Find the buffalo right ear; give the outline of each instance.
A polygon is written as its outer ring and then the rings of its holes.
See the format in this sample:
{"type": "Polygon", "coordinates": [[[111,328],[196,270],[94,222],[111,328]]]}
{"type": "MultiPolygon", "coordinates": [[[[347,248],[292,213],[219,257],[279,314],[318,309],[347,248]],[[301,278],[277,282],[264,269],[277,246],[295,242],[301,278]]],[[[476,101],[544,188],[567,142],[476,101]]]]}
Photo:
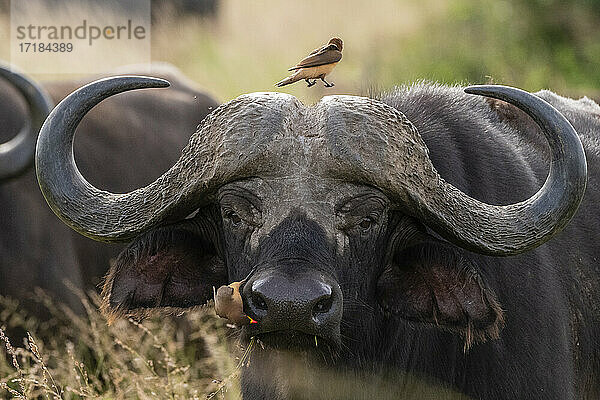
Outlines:
{"type": "Polygon", "coordinates": [[[465,351],[475,342],[483,342],[489,339],[497,339],[504,324],[504,314],[493,290],[487,286],[479,272],[482,268],[465,252],[452,245],[433,239],[413,246],[399,252],[380,277],[377,286],[379,302],[385,312],[412,321],[427,324],[458,334],[465,339],[465,351]]]}
{"type": "Polygon", "coordinates": [[[160,308],[188,308],[204,304],[213,297],[213,287],[219,287],[227,283],[227,274],[222,259],[218,255],[212,240],[208,239],[196,229],[190,229],[190,223],[179,224],[157,228],[139,236],[124,249],[113,263],[106,277],[103,289],[103,312],[109,317],[109,322],[121,316],[143,316],[153,309],[160,308]]]}

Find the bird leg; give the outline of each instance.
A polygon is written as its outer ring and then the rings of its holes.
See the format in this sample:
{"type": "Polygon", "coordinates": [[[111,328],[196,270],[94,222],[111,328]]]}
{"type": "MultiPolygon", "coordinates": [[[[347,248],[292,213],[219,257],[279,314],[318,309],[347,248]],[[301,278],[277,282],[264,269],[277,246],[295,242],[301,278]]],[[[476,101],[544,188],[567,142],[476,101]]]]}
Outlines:
{"type": "Polygon", "coordinates": [[[324,82],[324,86],[327,87],[332,87],[336,85],[332,82],[333,83],[328,83],[324,78],[324,77],[319,78],[324,82]]]}
{"type": "Polygon", "coordinates": [[[304,80],[308,83],[308,87],[310,87],[316,84],[316,79],[311,83],[309,79],[308,78],[304,80]]]}

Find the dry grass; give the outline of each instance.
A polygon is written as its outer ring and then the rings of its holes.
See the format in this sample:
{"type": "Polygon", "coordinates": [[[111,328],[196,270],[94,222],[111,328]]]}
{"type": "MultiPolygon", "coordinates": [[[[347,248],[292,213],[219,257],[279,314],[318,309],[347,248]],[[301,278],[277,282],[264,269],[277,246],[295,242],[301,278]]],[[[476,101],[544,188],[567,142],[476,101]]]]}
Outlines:
{"type": "Polygon", "coordinates": [[[0,332],[0,342],[6,350],[0,352],[0,398],[37,399],[77,399],[90,398],[113,399],[201,399],[211,396],[215,398],[237,398],[239,393],[237,379],[239,370],[232,355],[241,350],[227,336],[231,336],[231,329],[225,326],[223,320],[216,318],[212,309],[198,309],[177,317],[164,316],[147,319],[142,323],[131,319],[117,321],[110,326],[98,310],[98,297],[94,294],[80,296],[87,313],[82,316],[74,314],[67,307],[55,305],[49,297],[41,292],[35,296],[53,317],[47,322],[40,322],[31,317],[25,318],[22,312],[15,310],[17,303],[0,297],[0,324],[5,326],[0,332]],[[11,344],[5,333],[7,327],[12,332],[31,329],[31,333],[27,333],[22,347],[11,344]]]}
{"type": "MultiPolygon", "coordinates": [[[[86,311],[85,315],[77,315],[64,306],[57,305],[44,293],[35,294],[41,306],[47,309],[52,318],[43,323],[24,315],[18,308],[17,302],[0,297],[0,342],[5,351],[0,351],[0,398],[15,399],[218,399],[240,399],[239,376],[243,368],[253,368],[251,358],[254,352],[270,351],[258,340],[252,339],[246,349],[238,345],[233,332],[222,319],[217,319],[212,308],[197,309],[180,316],[153,317],[141,322],[131,319],[119,319],[109,326],[107,320],[98,310],[99,298],[93,293],[87,296],[78,293],[86,311]],[[19,327],[34,333],[26,332],[21,348],[10,342],[5,333],[7,328],[14,333],[19,327]]],[[[271,370],[263,371],[266,380],[276,382],[289,397],[295,399],[371,399],[396,399],[399,393],[403,393],[406,399],[437,399],[468,400],[467,397],[444,386],[416,376],[374,377],[360,372],[342,373],[307,365],[302,360],[283,353],[276,353],[271,370]]]]}

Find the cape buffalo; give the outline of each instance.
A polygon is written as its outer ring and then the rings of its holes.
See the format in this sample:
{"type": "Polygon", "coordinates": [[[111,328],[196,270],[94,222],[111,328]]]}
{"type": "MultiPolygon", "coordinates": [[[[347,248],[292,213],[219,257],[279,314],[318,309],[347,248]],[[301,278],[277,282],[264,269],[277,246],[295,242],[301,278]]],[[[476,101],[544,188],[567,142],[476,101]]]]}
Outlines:
{"type": "Polygon", "coordinates": [[[257,93],[242,96],[223,105],[205,119],[173,167],[153,183],[122,195],[101,191],[86,181],[72,161],[71,143],[78,123],[95,104],[119,92],[167,85],[164,81],[147,78],[118,77],[94,83],[74,92],[49,115],[40,135],[35,156],[39,184],[51,208],[70,227],[93,240],[130,243],[111,267],[104,288],[106,311],[115,315],[142,315],[155,308],[184,308],[205,304],[213,295],[213,288],[239,280],[244,313],[257,323],[242,324],[241,339],[255,345],[241,374],[244,399],[325,398],[378,398],[381,392],[346,394],[343,383],[331,378],[331,372],[391,383],[391,398],[410,397],[412,388],[405,380],[412,376],[447,388],[477,399],[597,399],[600,395],[600,245],[599,189],[598,184],[600,107],[586,99],[575,101],[547,92],[533,94],[503,86],[446,87],[424,84],[399,89],[379,100],[352,96],[326,96],[315,106],[306,106],[293,96],[280,93],[257,93]],[[300,363],[322,372],[310,376],[312,389],[296,393],[293,367],[300,363]],[[587,182],[586,152],[589,165],[589,189],[577,213],[587,182]]]}
{"type": "MultiPolygon", "coordinates": [[[[80,307],[81,303],[72,292],[64,287],[63,281],[68,278],[76,287],[89,288],[96,286],[106,271],[106,263],[117,255],[121,248],[104,246],[75,234],[57,221],[48,208],[39,190],[32,165],[38,130],[49,112],[51,101],[56,103],[85,82],[76,80],[38,84],[22,75],[0,67],[0,76],[8,80],[0,80],[0,142],[7,141],[24,126],[16,137],[0,146],[0,293],[22,300],[31,311],[36,311],[34,305],[26,301],[38,285],[72,307],[80,307]]],[[[179,157],[181,150],[189,138],[189,134],[217,103],[210,97],[193,87],[179,71],[172,67],[158,65],[159,75],[175,81],[172,90],[151,92],[146,96],[118,96],[109,103],[99,106],[80,127],[81,137],[75,144],[78,165],[95,183],[116,191],[126,191],[147,183],[159,176],[179,157]]]]}

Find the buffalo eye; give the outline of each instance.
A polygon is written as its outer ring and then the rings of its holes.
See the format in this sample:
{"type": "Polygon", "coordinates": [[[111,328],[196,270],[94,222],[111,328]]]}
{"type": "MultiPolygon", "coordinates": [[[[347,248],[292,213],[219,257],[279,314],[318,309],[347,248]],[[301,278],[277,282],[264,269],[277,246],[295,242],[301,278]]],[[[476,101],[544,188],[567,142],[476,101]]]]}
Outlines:
{"type": "Polygon", "coordinates": [[[383,194],[375,190],[362,190],[350,197],[343,197],[335,207],[336,221],[336,228],[348,235],[353,236],[362,236],[365,238],[375,233],[385,222],[385,218],[388,212],[388,206],[389,202],[383,194]]]}
{"type": "Polygon", "coordinates": [[[358,224],[358,225],[363,232],[367,232],[371,230],[377,223],[377,219],[371,216],[370,216],[362,218],[358,224]]]}
{"type": "Polygon", "coordinates": [[[238,226],[242,223],[242,219],[235,211],[231,210],[226,210],[224,213],[224,218],[229,221],[232,225],[237,227],[238,226]]]}
{"type": "Polygon", "coordinates": [[[359,226],[365,232],[371,229],[376,223],[376,222],[374,218],[369,216],[364,218],[360,221],[359,226]]]}

